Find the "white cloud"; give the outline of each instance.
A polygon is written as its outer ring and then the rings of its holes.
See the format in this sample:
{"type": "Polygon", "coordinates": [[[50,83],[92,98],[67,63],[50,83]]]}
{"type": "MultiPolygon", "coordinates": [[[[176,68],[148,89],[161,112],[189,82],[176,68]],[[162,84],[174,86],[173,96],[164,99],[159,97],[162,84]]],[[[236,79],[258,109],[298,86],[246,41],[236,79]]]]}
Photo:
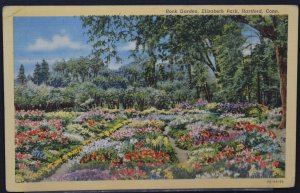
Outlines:
{"type": "Polygon", "coordinates": [[[249,45],[245,44],[244,46],[244,50],[243,48],[242,53],[244,57],[247,56],[251,55],[251,53],[252,53],[254,48],[255,48],[257,44],[247,44],[249,45]]]}
{"type": "MultiPolygon", "coordinates": [[[[136,46],[136,41],[132,41],[130,42],[129,42],[123,45],[118,48],[119,51],[130,51],[135,50],[136,46]]],[[[142,48],[141,44],[138,49],[141,50],[142,48]]]]}
{"type": "Polygon", "coordinates": [[[73,41],[66,35],[54,35],[50,41],[47,40],[43,38],[38,38],[33,44],[29,44],[28,49],[30,51],[50,51],[55,50],[61,48],[66,48],[78,50],[81,49],[87,49],[90,47],[87,45],[82,44],[79,42],[73,41]]]}
{"type": "Polygon", "coordinates": [[[108,66],[109,69],[115,70],[119,69],[122,65],[121,63],[109,63],[108,66]]]}
{"type": "Polygon", "coordinates": [[[125,65],[134,61],[134,59],[132,58],[128,58],[128,59],[118,62],[114,59],[108,63],[108,68],[114,70],[116,70],[125,65]]]}
{"type": "Polygon", "coordinates": [[[128,42],[128,43],[124,45],[119,47],[118,50],[121,51],[128,51],[135,50],[136,46],[136,42],[134,41],[130,42],[128,42]]]}
{"type": "MultiPolygon", "coordinates": [[[[46,62],[50,65],[54,64],[55,62],[63,60],[63,58],[62,58],[22,58],[18,59],[14,62],[17,64],[29,65],[33,65],[34,63],[34,66],[37,62],[41,63],[42,60],[45,59],[46,62]]],[[[65,60],[67,60],[66,58],[65,60]]]]}

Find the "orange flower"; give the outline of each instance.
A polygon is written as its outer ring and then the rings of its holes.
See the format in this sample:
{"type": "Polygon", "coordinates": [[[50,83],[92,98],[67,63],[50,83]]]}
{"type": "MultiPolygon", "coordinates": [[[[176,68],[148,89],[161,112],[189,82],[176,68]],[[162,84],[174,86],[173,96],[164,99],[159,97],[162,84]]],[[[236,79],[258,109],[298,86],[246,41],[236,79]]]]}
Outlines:
{"type": "Polygon", "coordinates": [[[106,155],[102,154],[101,159],[103,162],[106,160],[105,156],[106,155]]]}
{"type": "Polygon", "coordinates": [[[96,152],[95,152],[91,154],[92,159],[98,160],[98,156],[97,156],[96,152]]]}
{"type": "Polygon", "coordinates": [[[127,160],[131,160],[131,156],[130,153],[126,153],[128,154],[125,154],[125,159],[127,160]]]}
{"type": "Polygon", "coordinates": [[[89,127],[94,127],[96,124],[97,123],[93,120],[87,120],[87,123],[89,127]]]}

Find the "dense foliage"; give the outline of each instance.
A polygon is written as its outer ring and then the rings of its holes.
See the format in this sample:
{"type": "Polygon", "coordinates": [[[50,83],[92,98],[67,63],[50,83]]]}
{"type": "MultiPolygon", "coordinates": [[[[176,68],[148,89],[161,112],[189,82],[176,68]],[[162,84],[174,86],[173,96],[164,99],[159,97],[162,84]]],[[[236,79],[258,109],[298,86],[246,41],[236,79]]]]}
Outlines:
{"type": "Polygon", "coordinates": [[[24,75],[24,66],[21,65],[15,91],[15,102],[17,109],[31,109],[40,108],[44,109],[79,108],[86,109],[92,106],[98,106],[112,108],[130,108],[134,107],[141,110],[153,106],[160,109],[174,107],[175,104],[187,101],[193,102],[199,98],[204,98],[208,101],[225,102],[254,102],[271,106],[281,106],[280,81],[277,71],[276,58],[274,50],[277,44],[265,37],[259,35],[257,31],[249,26],[257,20],[252,19],[249,25],[241,24],[238,19],[225,17],[200,16],[189,16],[181,17],[177,16],[145,17],[89,17],[83,18],[83,25],[88,28],[88,32],[95,49],[93,57],[84,57],[57,62],[49,68],[48,63],[44,60],[36,65],[33,75],[25,80],[24,75]],[[107,67],[107,63],[114,57],[118,57],[116,43],[118,39],[123,39],[136,42],[136,50],[132,50],[135,61],[116,70],[112,70],[107,67]],[[99,32],[97,27],[102,21],[104,26],[110,22],[111,26],[106,26],[99,32]],[[148,25],[153,27],[152,31],[157,35],[148,34],[148,25]],[[118,29],[124,29],[124,34],[118,34],[118,29]],[[111,52],[106,52],[105,49],[111,49],[111,52]],[[196,26],[204,26],[197,29],[196,26]],[[165,27],[155,28],[162,25],[165,27]],[[110,43],[106,42],[108,38],[110,43]]]}

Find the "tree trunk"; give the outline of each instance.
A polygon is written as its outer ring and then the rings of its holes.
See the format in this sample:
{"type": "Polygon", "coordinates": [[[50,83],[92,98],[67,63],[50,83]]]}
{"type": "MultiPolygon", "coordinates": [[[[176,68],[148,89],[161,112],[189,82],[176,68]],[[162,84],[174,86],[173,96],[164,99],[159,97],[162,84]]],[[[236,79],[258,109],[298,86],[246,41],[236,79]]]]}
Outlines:
{"type": "Polygon", "coordinates": [[[207,83],[206,81],[204,85],[206,96],[206,100],[209,102],[211,102],[210,93],[209,88],[207,83]]]}
{"type": "Polygon", "coordinates": [[[199,99],[200,98],[201,86],[197,85],[196,86],[196,91],[197,99],[199,99]]]}
{"type": "Polygon", "coordinates": [[[249,84],[247,87],[248,101],[250,104],[251,102],[251,90],[249,84]]]}
{"type": "Polygon", "coordinates": [[[189,78],[188,82],[189,80],[189,86],[191,90],[193,87],[192,72],[191,64],[188,64],[187,66],[188,80],[189,78]]]}
{"type": "Polygon", "coordinates": [[[260,83],[260,79],[259,72],[257,72],[257,103],[260,104],[261,104],[261,94],[260,83]]]}
{"type": "Polygon", "coordinates": [[[287,53],[286,48],[277,46],[275,52],[276,50],[276,56],[279,73],[280,79],[280,90],[282,106],[282,115],[281,122],[279,126],[280,129],[286,128],[286,103],[287,85],[287,56],[286,58],[287,53]]]}

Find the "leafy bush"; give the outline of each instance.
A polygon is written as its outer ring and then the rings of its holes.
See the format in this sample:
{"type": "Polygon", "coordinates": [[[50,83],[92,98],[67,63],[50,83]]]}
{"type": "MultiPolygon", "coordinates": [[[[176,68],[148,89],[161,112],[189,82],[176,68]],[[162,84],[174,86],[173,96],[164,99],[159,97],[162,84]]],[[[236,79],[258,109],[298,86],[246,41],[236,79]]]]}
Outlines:
{"type": "Polygon", "coordinates": [[[220,104],[218,103],[209,103],[207,104],[205,109],[212,112],[217,112],[218,109],[220,104]]]}

